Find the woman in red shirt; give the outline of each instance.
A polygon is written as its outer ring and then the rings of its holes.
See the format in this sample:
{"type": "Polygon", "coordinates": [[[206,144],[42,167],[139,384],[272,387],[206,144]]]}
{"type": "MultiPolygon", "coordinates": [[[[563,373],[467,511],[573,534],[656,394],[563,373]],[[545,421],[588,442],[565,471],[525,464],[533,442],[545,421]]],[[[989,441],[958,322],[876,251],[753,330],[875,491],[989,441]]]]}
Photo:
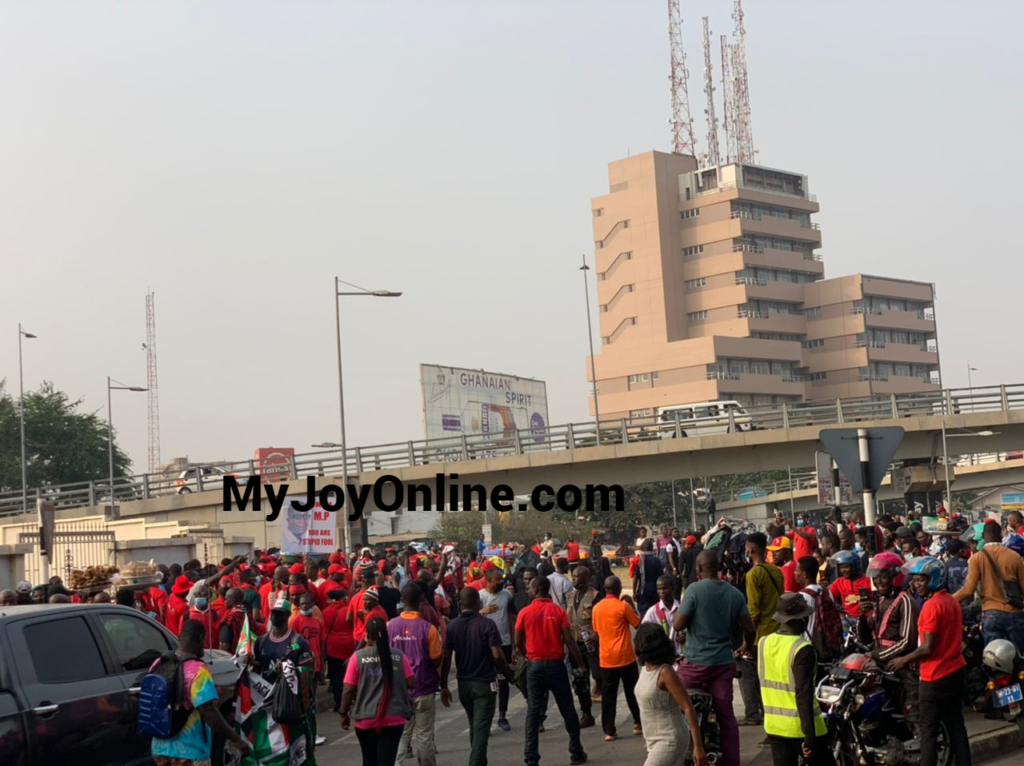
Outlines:
{"type": "Polygon", "coordinates": [[[334,712],[339,712],[346,664],[355,651],[355,643],[352,631],[352,625],[348,619],[349,603],[342,589],[335,587],[326,593],[328,601],[323,613],[326,642],[327,677],[330,685],[330,689],[335,701],[334,712]]]}

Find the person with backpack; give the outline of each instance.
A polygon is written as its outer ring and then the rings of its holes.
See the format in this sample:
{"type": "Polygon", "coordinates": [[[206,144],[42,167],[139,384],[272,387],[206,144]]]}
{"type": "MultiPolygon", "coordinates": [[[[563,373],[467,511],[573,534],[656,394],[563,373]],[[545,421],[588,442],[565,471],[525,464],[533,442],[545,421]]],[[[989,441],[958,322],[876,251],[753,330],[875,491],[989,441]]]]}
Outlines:
{"type": "MultiPolygon", "coordinates": [[[[759,531],[747,536],[745,545],[746,555],[752,565],[745,577],[747,607],[756,630],[756,642],[778,630],[779,626],[774,618],[779,598],[785,591],[783,574],[777,566],[766,562],[767,536],[759,531]]],[[[746,654],[736,656],[740,674],[739,685],[744,704],[744,719],[738,722],[742,726],[762,726],[763,709],[758,681],[755,642],[746,654]]]]}
{"type": "Polygon", "coordinates": [[[807,629],[804,638],[814,647],[819,663],[819,668],[823,668],[823,664],[838,659],[844,640],[842,617],[832,597],[818,582],[820,572],[818,560],[812,556],[805,556],[796,562],[795,578],[800,592],[803,596],[805,601],[814,611],[809,615],[807,629]]]}
{"type": "Polygon", "coordinates": [[[976,554],[969,558],[967,576],[964,585],[952,595],[958,603],[973,598],[976,589],[980,588],[982,600],[982,631],[985,644],[997,639],[1005,639],[1014,644],[1019,652],[1024,652],[1024,559],[1014,551],[1001,544],[1002,532],[999,522],[989,521],[984,524],[982,532],[983,545],[976,554]]]}
{"type": "Polygon", "coordinates": [[[202,622],[189,619],[182,624],[177,649],[162,656],[154,662],[140,685],[138,729],[142,734],[152,736],[151,754],[157,766],[186,766],[190,764],[209,764],[212,752],[213,732],[221,735],[245,756],[251,751],[251,745],[226,722],[218,707],[218,693],[209,670],[202,659],[205,637],[205,628],[202,622]]]}
{"type": "MultiPolygon", "coordinates": [[[[862,597],[858,625],[859,638],[864,643],[873,643],[872,656],[880,665],[913,652],[917,646],[918,607],[915,601],[908,593],[897,586],[896,578],[901,576],[901,563],[897,554],[883,553],[871,557],[866,574],[873,581],[875,596],[862,597]]],[[[916,721],[918,692],[918,672],[916,667],[908,666],[899,672],[903,709],[908,710],[907,720],[916,721]]]]}

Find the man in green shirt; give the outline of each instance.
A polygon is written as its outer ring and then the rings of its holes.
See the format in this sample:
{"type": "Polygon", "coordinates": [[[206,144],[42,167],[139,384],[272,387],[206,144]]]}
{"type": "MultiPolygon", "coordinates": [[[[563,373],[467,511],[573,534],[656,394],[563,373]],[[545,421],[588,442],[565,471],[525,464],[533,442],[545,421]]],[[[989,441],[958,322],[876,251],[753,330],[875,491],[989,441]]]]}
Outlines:
{"type": "MultiPolygon", "coordinates": [[[[784,591],[784,579],[780,568],[766,562],[767,537],[764,533],[756,532],[748,536],[746,542],[746,553],[752,565],[745,578],[747,605],[756,630],[756,642],[778,631],[779,625],[774,618],[779,598],[784,591]]],[[[744,718],[738,724],[742,726],[762,726],[763,712],[755,653],[757,642],[743,654],[737,654],[737,662],[740,673],[739,685],[744,704],[744,718]]]]}

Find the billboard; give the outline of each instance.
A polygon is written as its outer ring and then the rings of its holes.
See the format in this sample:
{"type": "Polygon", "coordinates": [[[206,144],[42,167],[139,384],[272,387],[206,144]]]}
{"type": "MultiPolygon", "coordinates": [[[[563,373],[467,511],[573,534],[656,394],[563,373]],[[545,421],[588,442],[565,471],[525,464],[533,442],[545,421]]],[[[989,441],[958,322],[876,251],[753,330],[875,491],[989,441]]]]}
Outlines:
{"type": "Polygon", "coordinates": [[[425,438],[430,439],[478,435],[492,436],[496,445],[512,443],[517,428],[523,440],[543,441],[549,422],[545,383],[534,379],[476,370],[420,364],[420,374],[424,408],[425,438]]]}
{"type": "Polygon", "coordinates": [[[1001,509],[1003,512],[1016,511],[1024,511],[1024,493],[1003,493],[1001,496],[1001,509]]]}
{"type": "Polygon", "coordinates": [[[294,479],[291,468],[295,452],[294,448],[274,448],[256,448],[254,456],[254,467],[263,484],[278,483],[294,479]]]}
{"type": "Polygon", "coordinates": [[[303,512],[295,510],[292,506],[292,501],[306,503],[306,496],[289,496],[284,499],[281,516],[281,552],[285,554],[329,554],[337,550],[336,529],[337,522],[335,513],[323,510],[317,500],[313,509],[303,512]]]}

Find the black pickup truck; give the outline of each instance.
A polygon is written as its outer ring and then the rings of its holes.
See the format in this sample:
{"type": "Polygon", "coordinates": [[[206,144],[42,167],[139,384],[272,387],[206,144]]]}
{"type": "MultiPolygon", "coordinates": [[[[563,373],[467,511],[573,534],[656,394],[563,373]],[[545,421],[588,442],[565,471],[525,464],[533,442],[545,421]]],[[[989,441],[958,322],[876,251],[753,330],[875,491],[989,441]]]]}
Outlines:
{"type": "MultiPolygon", "coordinates": [[[[80,766],[122,766],[151,763],[150,742],[136,731],[138,684],[141,676],[159,655],[175,647],[178,639],[166,629],[138,611],[110,604],[54,605],[0,607],[0,763],[4,766],[51,766],[65,764],[80,766]]],[[[229,713],[238,670],[229,654],[209,649],[205,657],[221,696],[222,712],[229,713]]],[[[214,740],[214,763],[219,763],[224,753],[223,744],[214,740]]]]}

